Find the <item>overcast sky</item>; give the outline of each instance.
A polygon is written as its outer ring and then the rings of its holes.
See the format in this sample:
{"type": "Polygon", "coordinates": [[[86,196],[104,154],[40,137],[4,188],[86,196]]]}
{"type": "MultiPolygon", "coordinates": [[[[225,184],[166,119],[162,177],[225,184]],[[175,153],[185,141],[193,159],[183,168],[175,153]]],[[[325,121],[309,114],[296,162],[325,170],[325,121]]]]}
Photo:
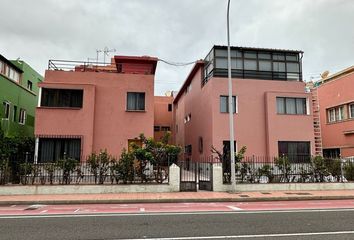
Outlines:
{"type": "MultiPolygon", "coordinates": [[[[175,62],[188,62],[204,58],[213,45],[226,45],[226,14],[227,0],[69,0],[0,0],[0,53],[9,59],[21,58],[43,75],[49,59],[82,60],[96,57],[96,49],[102,49],[106,46],[118,50],[110,55],[148,55],[175,62]]],[[[328,70],[333,73],[354,64],[354,0],[231,0],[231,44],[236,46],[293,49],[305,51],[303,65],[305,79],[318,78],[321,72],[328,70]]],[[[155,95],[162,95],[168,90],[179,90],[192,66],[175,67],[159,62],[157,66],[155,95]]]]}

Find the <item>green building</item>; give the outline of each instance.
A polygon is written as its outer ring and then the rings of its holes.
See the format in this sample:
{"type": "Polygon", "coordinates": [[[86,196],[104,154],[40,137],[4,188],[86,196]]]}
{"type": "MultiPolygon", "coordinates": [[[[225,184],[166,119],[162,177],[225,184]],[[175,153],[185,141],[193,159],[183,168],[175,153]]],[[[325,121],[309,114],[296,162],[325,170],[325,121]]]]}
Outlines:
{"type": "Polygon", "coordinates": [[[36,85],[43,80],[43,77],[22,60],[9,60],[0,54],[0,103],[2,104],[0,112],[0,126],[6,137],[25,136],[34,136],[34,123],[35,109],[37,105],[39,87],[36,85]]]}

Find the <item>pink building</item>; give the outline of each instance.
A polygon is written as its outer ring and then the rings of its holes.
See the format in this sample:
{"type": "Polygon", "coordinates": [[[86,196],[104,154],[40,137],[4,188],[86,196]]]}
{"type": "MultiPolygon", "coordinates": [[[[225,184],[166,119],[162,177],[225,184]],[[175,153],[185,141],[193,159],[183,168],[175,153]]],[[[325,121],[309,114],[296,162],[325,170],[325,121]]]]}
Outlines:
{"type": "MultiPolygon", "coordinates": [[[[247,150],[246,155],[269,156],[287,155],[294,160],[303,160],[315,154],[314,130],[311,100],[311,94],[305,92],[305,84],[302,80],[302,67],[301,62],[303,53],[300,51],[231,47],[232,67],[235,133],[236,149],[246,146],[247,150]]],[[[186,156],[196,161],[201,158],[211,155],[211,145],[220,150],[229,151],[229,126],[228,103],[227,54],[227,48],[223,46],[214,46],[204,60],[196,63],[174,100],[174,137],[175,143],[184,147],[186,156]]]]}
{"type": "Polygon", "coordinates": [[[317,87],[317,91],[320,113],[320,118],[322,138],[323,152],[323,156],[335,157],[340,155],[344,157],[354,156],[354,76],[354,66],[351,67],[330,76],[316,83],[317,87]]]}
{"type": "MultiPolygon", "coordinates": [[[[167,131],[171,131],[171,129],[173,125],[173,120],[172,107],[173,97],[171,96],[155,96],[154,99],[154,138],[155,140],[159,140],[164,136],[167,131]]],[[[169,141],[172,141],[171,137],[169,141]]]]}
{"type": "Polygon", "coordinates": [[[83,160],[83,156],[105,149],[113,155],[119,155],[123,148],[127,149],[129,143],[136,140],[140,133],[144,133],[148,137],[153,137],[154,115],[154,76],[157,63],[157,58],[143,56],[139,57],[115,56],[110,64],[92,64],[72,62],[49,61],[49,68],[45,73],[45,80],[40,85],[40,96],[39,105],[36,110],[35,134],[36,138],[36,154],[35,159],[39,162],[52,161],[62,158],[65,154],[70,157],[83,160]]]}

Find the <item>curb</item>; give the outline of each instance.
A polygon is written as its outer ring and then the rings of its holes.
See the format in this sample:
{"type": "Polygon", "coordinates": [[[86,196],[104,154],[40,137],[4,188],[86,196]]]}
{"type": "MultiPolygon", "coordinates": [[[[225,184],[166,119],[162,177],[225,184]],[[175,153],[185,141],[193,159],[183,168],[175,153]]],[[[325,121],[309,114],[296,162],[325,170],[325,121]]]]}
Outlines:
{"type": "Polygon", "coordinates": [[[290,201],[323,200],[343,200],[354,199],[354,196],[305,196],[301,197],[295,196],[291,196],[287,197],[269,197],[265,198],[261,197],[241,198],[201,198],[197,199],[195,198],[173,199],[102,199],[98,200],[90,199],[84,199],[62,200],[42,200],[36,201],[28,200],[4,201],[0,201],[0,205],[26,205],[39,204],[54,205],[77,204],[111,204],[134,203],[182,203],[191,202],[195,203],[202,202],[253,202],[276,201],[290,201]]]}

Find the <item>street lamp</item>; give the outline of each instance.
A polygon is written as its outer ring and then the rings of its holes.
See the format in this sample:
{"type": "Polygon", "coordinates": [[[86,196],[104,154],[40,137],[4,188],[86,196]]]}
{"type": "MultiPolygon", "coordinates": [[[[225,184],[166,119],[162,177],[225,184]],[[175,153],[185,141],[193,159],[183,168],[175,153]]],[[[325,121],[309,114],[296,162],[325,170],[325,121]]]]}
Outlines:
{"type": "Polygon", "coordinates": [[[227,48],[228,62],[228,90],[229,94],[228,101],[229,118],[230,138],[230,146],[231,168],[231,192],[236,192],[236,182],[235,163],[235,159],[234,138],[234,130],[233,107],[232,86],[231,65],[231,56],[230,43],[229,22],[229,16],[230,0],[228,0],[227,13],[227,40],[228,44],[227,48]]]}

